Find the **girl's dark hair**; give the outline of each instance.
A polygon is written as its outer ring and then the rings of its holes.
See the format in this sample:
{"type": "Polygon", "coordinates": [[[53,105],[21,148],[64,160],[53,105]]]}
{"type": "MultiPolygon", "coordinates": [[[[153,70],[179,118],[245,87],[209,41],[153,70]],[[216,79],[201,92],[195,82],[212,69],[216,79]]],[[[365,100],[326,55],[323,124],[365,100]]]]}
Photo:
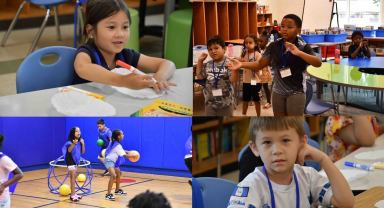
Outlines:
{"type": "Polygon", "coordinates": [[[0,135],[0,149],[2,147],[4,139],[4,137],[1,133],[0,135]]]}
{"type": "Polygon", "coordinates": [[[147,191],[139,194],[129,201],[128,208],[171,208],[171,206],[167,199],[164,195],[163,193],[155,193],[148,190],[147,191]]]}
{"type": "MultiPolygon", "coordinates": [[[[90,26],[91,24],[94,29],[96,29],[97,24],[102,20],[111,16],[119,12],[119,11],[123,11],[127,16],[129,21],[129,26],[131,23],[131,18],[130,13],[128,7],[124,1],[122,0],[88,0],[86,6],[85,18],[84,31],[84,35],[86,40],[88,35],[87,32],[86,27],[89,23],[90,26]]],[[[88,43],[91,40],[87,40],[88,43]]]]}
{"type": "MultiPolygon", "coordinates": [[[[76,128],[80,128],[78,127],[72,127],[70,130],[70,132],[68,136],[68,141],[74,142],[72,141],[76,138],[75,137],[76,128]]],[[[79,139],[80,141],[81,137],[81,135],[79,139]]]]}
{"type": "Polygon", "coordinates": [[[116,141],[120,141],[118,139],[118,135],[119,137],[122,133],[122,131],[118,129],[117,129],[113,131],[112,134],[112,142],[116,141]]]}
{"type": "Polygon", "coordinates": [[[257,35],[255,34],[249,34],[244,37],[243,47],[241,55],[241,57],[244,57],[247,51],[245,44],[246,37],[247,38],[251,38],[253,39],[255,43],[255,47],[254,50],[260,52],[257,40],[257,35]]]}

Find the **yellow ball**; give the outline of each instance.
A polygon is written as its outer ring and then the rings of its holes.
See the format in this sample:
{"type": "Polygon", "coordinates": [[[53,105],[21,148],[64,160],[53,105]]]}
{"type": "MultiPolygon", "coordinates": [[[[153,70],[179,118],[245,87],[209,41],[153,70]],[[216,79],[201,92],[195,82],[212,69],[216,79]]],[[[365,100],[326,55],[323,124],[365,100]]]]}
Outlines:
{"type": "Polygon", "coordinates": [[[83,174],[79,174],[77,178],[77,181],[80,182],[84,182],[86,180],[86,176],[83,174]]]}
{"type": "Polygon", "coordinates": [[[129,160],[132,162],[136,162],[140,159],[140,155],[138,151],[134,150],[130,151],[129,152],[129,160]]]}
{"type": "Polygon", "coordinates": [[[101,153],[102,157],[105,158],[105,155],[106,149],[103,149],[101,153]]]}
{"type": "Polygon", "coordinates": [[[69,186],[70,185],[64,184],[60,186],[59,190],[59,194],[63,196],[68,196],[71,192],[71,190],[69,186]]]}

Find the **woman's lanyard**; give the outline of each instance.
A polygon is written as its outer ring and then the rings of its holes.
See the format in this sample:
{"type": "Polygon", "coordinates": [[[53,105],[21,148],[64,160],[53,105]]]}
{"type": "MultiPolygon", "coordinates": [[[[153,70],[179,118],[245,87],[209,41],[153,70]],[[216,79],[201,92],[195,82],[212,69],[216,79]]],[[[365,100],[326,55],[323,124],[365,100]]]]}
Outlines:
{"type": "MultiPolygon", "coordinates": [[[[255,70],[252,70],[252,74],[253,76],[251,77],[255,77],[256,75],[256,74],[255,70]]],[[[253,61],[256,61],[255,52],[254,50],[253,54],[254,56],[253,57],[253,61]]],[[[251,61],[249,57],[249,53],[247,53],[248,57],[248,61],[250,62],[251,61]]]]}
{"type": "MultiPolygon", "coordinates": [[[[263,166],[263,171],[264,171],[267,178],[269,189],[270,194],[271,198],[271,204],[272,208],[275,208],[275,200],[272,185],[268,176],[268,174],[266,170],[265,166],[263,166]]],[[[296,208],[300,208],[300,194],[298,182],[297,177],[294,171],[293,170],[293,174],[296,188],[296,208]]]]}
{"type": "Polygon", "coordinates": [[[218,83],[218,82],[220,79],[220,72],[224,67],[224,63],[225,65],[226,58],[225,58],[221,66],[222,67],[217,68],[220,70],[217,72],[215,72],[215,66],[214,61],[212,61],[213,73],[215,81],[214,84],[216,89],[217,89],[218,83]]]}

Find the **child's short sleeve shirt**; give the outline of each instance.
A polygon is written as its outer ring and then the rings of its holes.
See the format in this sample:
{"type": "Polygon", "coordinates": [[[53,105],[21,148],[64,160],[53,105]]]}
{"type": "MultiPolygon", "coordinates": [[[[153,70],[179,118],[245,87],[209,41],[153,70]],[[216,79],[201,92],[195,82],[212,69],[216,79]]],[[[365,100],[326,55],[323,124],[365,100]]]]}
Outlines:
{"type": "Polygon", "coordinates": [[[234,91],[230,79],[232,71],[226,67],[229,61],[227,58],[220,62],[213,62],[213,59],[205,64],[203,69],[201,73],[204,79],[206,79],[205,87],[203,91],[205,99],[205,104],[217,109],[226,107],[234,105],[234,91]],[[222,92],[222,96],[214,96],[212,91],[216,89],[221,89],[222,92]]]}
{"type": "MultiPolygon", "coordinates": [[[[83,52],[89,55],[91,59],[92,63],[100,65],[106,69],[109,70],[113,70],[108,67],[108,66],[104,58],[101,53],[98,49],[94,44],[87,44],[78,48],[75,56],[80,53],[83,52]]],[[[124,48],[120,53],[116,54],[116,59],[120,59],[126,63],[127,63],[134,67],[137,67],[140,56],[140,53],[137,52],[131,49],[124,48]]],[[[75,71],[73,84],[78,84],[88,82],[90,81],[81,78],[75,71]]]]}
{"type": "MultiPolygon", "coordinates": [[[[289,52],[286,52],[283,39],[280,39],[276,41],[271,43],[266,49],[263,55],[263,58],[266,58],[271,61],[272,70],[274,74],[274,80],[273,91],[281,95],[286,96],[302,93],[304,92],[303,87],[303,73],[306,69],[309,64],[299,57],[294,55],[289,52]],[[284,78],[281,76],[280,71],[284,68],[290,68],[291,74],[293,75],[284,78]]],[[[296,47],[300,50],[306,53],[311,55],[315,55],[310,45],[306,44],[302,39],[298,37],[295,42],[296,47]]]]}
{"type": "MultiPolygon", "coordinates": [[[[255,171],[249,174],[243,181],[239,183],[237,187],[233,192],[228,205],[228,208],[258,208],[271,207],[271,198],[267,179],[264,173],[259,166],[255,171]]],[[[315,207],[320,204],[326,206],[331,204],[331,199],[333,194],[328,179],[320,174],[314,169],[310,167],[304,167],[296,164],[294,168],[298,181],[300,193],[300,207],[315,207]]],[[[296,187],[293,178],[291,184],[287,185],[280,185],[271,181],[274,193],[275,205],[277,208],[282,207],[296,207],[296,187]]]]}

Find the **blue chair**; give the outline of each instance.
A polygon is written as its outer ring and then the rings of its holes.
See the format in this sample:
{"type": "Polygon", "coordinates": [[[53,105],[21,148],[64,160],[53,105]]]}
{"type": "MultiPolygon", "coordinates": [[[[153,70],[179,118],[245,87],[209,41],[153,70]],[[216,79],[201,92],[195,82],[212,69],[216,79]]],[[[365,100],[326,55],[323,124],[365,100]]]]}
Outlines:
{"type": "Polygon", "coordinates": [[[76,0],[75,6],[74,17],[74,48],[77,48],[77,40],[78,36],[82,37],[81,36],[83,32],[83,28],[82,27],[84,24],[84,19],[83,14],[81,8],[86,2],[88,0],[76,0]]]}
{"type": "Polygon", "coordinates": [[[58,17],[57,6],[64,3],[69,2],[69,0],[24,0],[21,4],[15,16],[1,42],[1,46],[4,46],[11,32],[14,27],[19,16],[23,8],[26,3],[30,3],[38,6],[43,7],[48,10],[47,11],[45,17],[41,26],[39,30],[32,43],[32,45],[30,49],[28,54],[32,52],[35,48],[37,44],[37,43],[41,36],[43,31],[44,30],[48,19],[50,15],[51,8],[53,7],[55,18],[54,17],[58,38],[58,40],[61,40],[61,36],[60,32],[59,23],[58,17]]]}
{"type": "Polygon", "coordinates": [[[334,110],[337,115],[338,113],[336,106],[333,104],[328,103],[320,100],[313,96],[313,88],[311,82],[310,83],[307,79],[306,84],[306,97],[305,114],[316,115],[322,114],[323,113],[327,111],[332,109],[334,110]]]}
{"type": "Polygon", "coordinates": [[[53,46],[40,49],[27,56],[21,64],[16,74],[16,83],[17,93],[20,93],[38,90],[63,86],[70,85],[72,84],[74,75],[74,58],[76,49],[68,47],[62,46],[53,46]],[[50,64],[45,64],[41,62],[41,59],[50,55],[55,55],[59,57],[54,63],[50,64]]]}
{"type": "Polygon", "coordinates": [[[228,204],[231,195],[237,186],[237,184],[231,181],[219,178],[205,177],[201,177],[199,178],[193,178],[192,180],[193,204],[193,208],[226,208],[228,204]]]}

